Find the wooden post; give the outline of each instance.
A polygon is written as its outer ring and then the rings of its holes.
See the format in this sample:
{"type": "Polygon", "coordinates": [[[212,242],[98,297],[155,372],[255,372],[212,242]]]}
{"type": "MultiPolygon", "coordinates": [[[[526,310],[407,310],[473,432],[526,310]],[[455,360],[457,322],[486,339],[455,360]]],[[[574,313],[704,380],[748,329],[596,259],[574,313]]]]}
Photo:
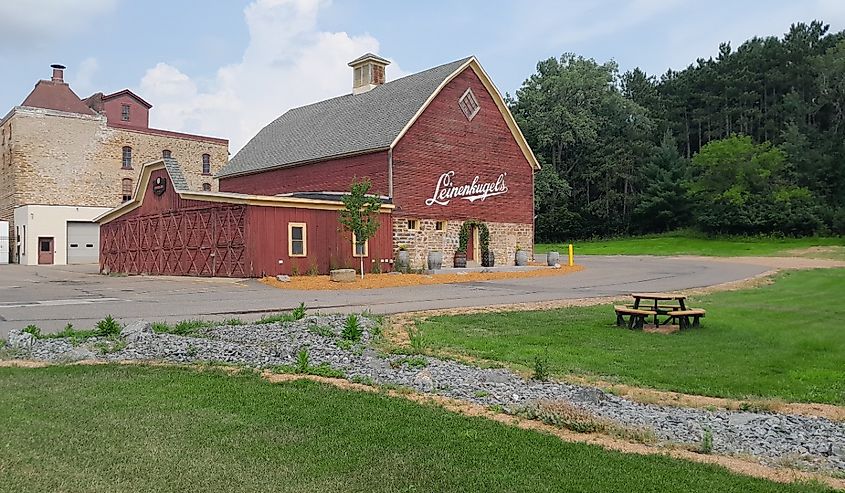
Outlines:
{"type": "Polygon", "coordinates": [[[573,244],[569,244],[568,247],[568,264],[570,267],[574,266],[574,251],[573,244]]]}

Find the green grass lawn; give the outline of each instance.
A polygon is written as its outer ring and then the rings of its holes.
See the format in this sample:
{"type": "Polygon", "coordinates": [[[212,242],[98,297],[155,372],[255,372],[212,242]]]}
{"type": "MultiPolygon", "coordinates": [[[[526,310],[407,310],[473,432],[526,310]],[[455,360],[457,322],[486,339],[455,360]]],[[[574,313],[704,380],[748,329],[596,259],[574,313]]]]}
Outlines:
{"type": "Polygon", "coordinates": [[[0,369],[0,491],[19,492],[68,491],[104,492],[215,491],[360,491],[364,492],[457,491],[510,492],[514,491],[643,492],[668,491],[701,492],[788,492],[829,491],[816,485],[785,485],[733,475],[718,467],[654,456],[625,455],[582,444],[565,443],[552,436],[513,428],[481,418],[468,418],[436,408],[376,394],[348,392],[309,382],[270,385],[253,375],[230,376],[219,372],[197,372],[185,369],[115,366],[42,368],[38,369],[0,369]]]}
{"type": "MultiPolygon", "coordinates": [[[[676,232],[664,234],[617,239],[582,241],[573,241],[576,255],[693,255],[716,256],[765,256],[788,255],[789,250],[802,249],[813,247],[834,247],[833,251],[810,254],[815,257],[845,260],[845,238],[840,237],[822,238],[767,238],[761,237],[725,238],[708,238],[684,232],[676,232]]],[[[567,252],[568,244],[535,244],[535,252],[544,253],[550,251],[559,251],[563,256],[567,252]]]]}
{"type": "Polygon", "coordinates": [[[791,272],[780,275],[773,285],[741,291],[719,293],[689,301],[688,305],[708,309],[702,328],[669,335],[645,333],[616,327],[613,308],[609,305],[560,309],[542,312],[517,312],[431,318],[421,324],[422,336],[428,347],[531,367],[536,356],[547,353],[552,373],[597,375],[635,385],[694,394],[742,399],[752,396],[783,399],[788,401],[845,404],[845,305],[845,269],[791,272]]]}

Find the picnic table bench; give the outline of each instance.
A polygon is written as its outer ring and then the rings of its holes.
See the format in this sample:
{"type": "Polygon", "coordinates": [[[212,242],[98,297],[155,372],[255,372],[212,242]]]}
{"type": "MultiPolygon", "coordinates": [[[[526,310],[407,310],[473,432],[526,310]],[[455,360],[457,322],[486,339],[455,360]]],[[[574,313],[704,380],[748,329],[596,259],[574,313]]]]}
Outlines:
{"type": "Polygon", "coordinates": [[[661,324],[659,317],[664,316],[668,317],[663,321],[664,325],[677,323],[681,329],[700,326],[700,319],[704,317],[706,313],[703,309],[688,308],[685,303],[686,296],[682,294],[670,293],[633,293],[634,303],[630,305],[618,305],[614,307],[617,318],[616,322],[618,326],[625,326],[625,316],[628,316],[628,328],[643,328],[647,317],[653,317],[654,325],[658,328],[661,324]],[[678,303],[672,305],[660,304],[667,301],[678,303]],[[643,305],[642,301],[647,299],[647,303],[643,305]]]}

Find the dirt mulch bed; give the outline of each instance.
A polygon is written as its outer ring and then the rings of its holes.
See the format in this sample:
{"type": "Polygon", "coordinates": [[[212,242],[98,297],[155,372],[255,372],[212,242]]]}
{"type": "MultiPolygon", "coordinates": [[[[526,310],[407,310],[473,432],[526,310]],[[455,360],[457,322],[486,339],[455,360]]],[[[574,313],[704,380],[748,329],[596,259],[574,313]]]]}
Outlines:
{"type": "Polygon", "coordinates": [[[261,278],[261,282],[266,285],[283,289],[298,290],[350,290],[387,288],[426,285],[460,283],[512,279],[543,277],[566,275],[583,270],[582,266],[577,265],[572,267],[567,266],[511,272],[491,272],[487,273],[473,272],[429,275],[423,274],[366,274],[363,280],[359,278],[354,282],[332,282],[329,276],[292,276],[289,282],[281,282],[272,277],[261,278]]]}

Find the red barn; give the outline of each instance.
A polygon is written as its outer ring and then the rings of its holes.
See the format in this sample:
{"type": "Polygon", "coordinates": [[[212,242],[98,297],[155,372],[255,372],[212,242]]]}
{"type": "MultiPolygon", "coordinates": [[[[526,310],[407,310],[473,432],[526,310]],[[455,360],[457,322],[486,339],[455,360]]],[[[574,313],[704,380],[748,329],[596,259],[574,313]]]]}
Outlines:
{"type": "MultiPolygon", "coordinates": [[[[266,275],[326,272],[332,268],[359,266],[349,233],[341,232],[337,212],[343,208],[338,194],[290,194],[283,196],[261,196],[246,194],[190,191],[177,162],[169,157],[144,166],[132,200],[100,217],[101,231],[100,265],[102,271],[134,274],[236,277],[261,277],[266,275]]],[[[391,204],[383,204],[380,214],[381,225],[375,237],[367,242],[365,254],[371,268],[390,269],[393,250],[390,226],[391,204]]]]}
{"type": "MultiPolygon", "coordinates": [[[[322,273],[335,266],[355,266],[350,237],[339,230],[337,220],[338,200],[355,178],[369,178],[373,193],[383,197],[382,226],[365,253],[369,264],[388,265],[399,245],[407,245],[413,268],[423,267],[429,252],[442,251],[445,265],[450,267],[464,222],[468,222],[468,263],[480,261],[481,230],[489,231],[489,248],[499,265],[513,265],[516,247],[533,250],[533,178],[539,165],[499,92],[473,56],[385,83],[384,73],[389,61],[369,53],[348,64],[353,68],[353,93],[288,111],[260,131],[218,174],[220,194],[173,190],[151,203],[139,193],[137,204],[119,208],[104,217],[102,263],[112,271],[233,276],[303,272],[313,265],[322,273]],[[182,232],[181,246],[167,249],[161,246],[152,253],[131,236],[136,229],[144,237],[173,230],[182,232]],[[301,259],[288,256],[292,233],[320,239],[301,259]],[[173,248],[190,250],[174,261],[173,248]],[[186,235],[201,244],[187,246],[186,235]],[[152,224],[157,213],[161,222],[152,224]]],[[[179,166],[166,160],[150,176],[174,179],[179,166]]]]}

